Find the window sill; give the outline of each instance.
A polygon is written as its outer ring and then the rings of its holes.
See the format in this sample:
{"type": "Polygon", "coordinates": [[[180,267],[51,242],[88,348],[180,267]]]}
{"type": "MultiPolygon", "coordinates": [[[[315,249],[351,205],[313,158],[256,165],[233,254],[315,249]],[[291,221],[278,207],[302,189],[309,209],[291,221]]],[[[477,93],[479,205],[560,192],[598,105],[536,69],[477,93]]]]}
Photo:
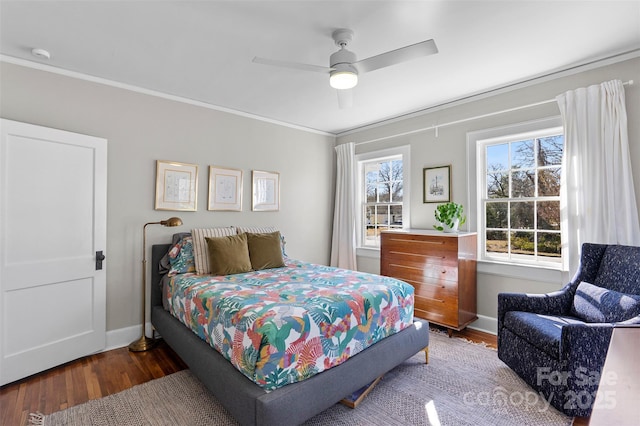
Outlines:
{"type": "Polygon", "coordinates": [[[477,272],[490,275],[494,275],[542,282],[563,284],[563,273],[560,269],[555,269],[538,266],[533,266],[509,264],[492,261],[477,260],[477,272]]]}

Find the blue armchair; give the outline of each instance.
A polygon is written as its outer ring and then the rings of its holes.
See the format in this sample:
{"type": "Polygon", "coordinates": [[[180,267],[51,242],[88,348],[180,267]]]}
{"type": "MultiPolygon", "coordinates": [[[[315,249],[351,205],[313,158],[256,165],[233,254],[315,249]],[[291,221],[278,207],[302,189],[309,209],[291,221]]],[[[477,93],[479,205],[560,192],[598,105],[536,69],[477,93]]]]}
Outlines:
{"type": "Polygon", "coordinates": [[[585,417],[590,415],[608,348],[613,328],[619,325],[640,324],[640,247],[594,244],[587,243],[582,246],[580,269],[572,281],[557,292],[534,295],[530,294],[502,293],[498,295],[498,357],[556,408],[568,415],[585,417]]]}

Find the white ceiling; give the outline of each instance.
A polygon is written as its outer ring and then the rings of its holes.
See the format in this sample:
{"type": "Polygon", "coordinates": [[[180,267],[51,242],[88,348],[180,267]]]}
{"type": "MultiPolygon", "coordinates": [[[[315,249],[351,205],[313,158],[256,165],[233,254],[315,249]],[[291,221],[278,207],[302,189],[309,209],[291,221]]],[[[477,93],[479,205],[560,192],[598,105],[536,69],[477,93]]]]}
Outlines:
{"type": "Polygon", "coordinates": [[[140,1],[12,1],[0,0],[0,53],[7,59],[16,58],[197,101],[285,123],[335,134],[487,91],[615,55],[640,49],[640,1],[468,1],[446,0],[414,1],[140,1]],[[349,47],[361,59],[421,41],[434,38],[440,53],[363,74],[354,92],[354,107],[339,110],[336,91],[329,86],[327,75],[251,63],[253,56],[326,66],[331,53],[337,50],[330,35],[337,28],[351,28],[356,34],[349,47]],[[42,60],[30,55],[33,47],[49,50],[51,60],[42,60]]]}

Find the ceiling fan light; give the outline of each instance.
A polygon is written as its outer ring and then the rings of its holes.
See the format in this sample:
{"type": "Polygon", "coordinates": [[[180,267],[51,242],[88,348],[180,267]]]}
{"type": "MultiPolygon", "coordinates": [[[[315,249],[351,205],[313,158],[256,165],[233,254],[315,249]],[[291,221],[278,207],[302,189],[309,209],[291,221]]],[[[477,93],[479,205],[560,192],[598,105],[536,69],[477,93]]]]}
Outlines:
{"type": "Polygon", "coordinates": [[[358,76],[356,72],[350,71],[343,71],[335,70],[330,73],[330,84],[332,88],[339,89],[350,89],[356,86],[358,82],[358,76]]]}

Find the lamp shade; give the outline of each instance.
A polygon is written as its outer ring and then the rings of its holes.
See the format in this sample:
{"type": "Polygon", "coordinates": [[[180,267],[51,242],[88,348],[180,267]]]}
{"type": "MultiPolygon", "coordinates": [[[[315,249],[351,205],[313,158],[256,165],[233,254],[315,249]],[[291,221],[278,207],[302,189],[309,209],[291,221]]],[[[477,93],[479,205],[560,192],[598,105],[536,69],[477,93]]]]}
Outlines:
{"type": "Polygon", "coordinates": [[[177,217],[172,217],[168,219],[161,221],[160,224],[164,226],[170,227],[181,226],[183,223],[181,219],[177,217]]]}

